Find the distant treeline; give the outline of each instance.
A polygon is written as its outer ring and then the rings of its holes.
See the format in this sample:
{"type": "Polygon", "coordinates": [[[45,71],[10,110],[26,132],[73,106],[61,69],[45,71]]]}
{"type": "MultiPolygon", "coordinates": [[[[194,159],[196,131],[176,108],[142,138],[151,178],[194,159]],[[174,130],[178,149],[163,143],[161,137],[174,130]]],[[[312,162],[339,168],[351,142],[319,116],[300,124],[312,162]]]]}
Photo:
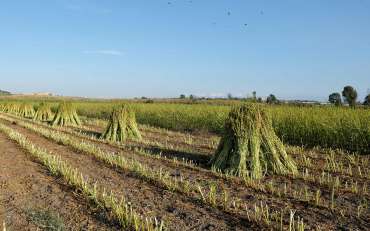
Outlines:
{"type": "Polygon", "coordinates": [[[7,91],[1,90],[0,91],[0,95],[11,95],[11,93],[7,91]]]}

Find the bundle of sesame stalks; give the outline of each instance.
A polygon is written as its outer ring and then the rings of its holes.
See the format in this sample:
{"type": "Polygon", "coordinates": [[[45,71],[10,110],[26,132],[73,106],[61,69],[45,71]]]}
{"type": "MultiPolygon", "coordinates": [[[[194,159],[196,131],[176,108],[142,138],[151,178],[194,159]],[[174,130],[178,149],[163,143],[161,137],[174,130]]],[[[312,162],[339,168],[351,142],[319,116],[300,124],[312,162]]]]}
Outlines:
{"type": "Polygon", "coordinates": [[[68,102],[61,102],[59,106],[57,112],[54,117],[51,123],[53,127],[54,126],[76,126],[81,125],[81,123],[76,111],[76,110],[72,103],[68,102]]]}
{"type": "Polygon", "coordinates": [[[32,104],[22,103],[24,104],[20,104],[22,105],[20,106],[18,115],[22,117],[29,118],[33,118],[33,117],[35,113],[35,112],[34,108],[32,104]]]}
{"type": "Polygon", "coordinates": [[[137,126],[135,114],[132,108],[128,105],[124,104],[113,109],[108,125],[105,131],[100,138],[110,141],[115,142],[122,142],[128,139],[133,139],[140,140],[141,136],[137,126]]]}
{"type": "Polygon", "coordinates": [[[224,132],[215,154],[209,163],[216,169],[236,175],[256,179],[262,178],[265,173],[270,174],[293,174],[297,172],[297,168],[293,160],[287,154],[284,146],[273,130],[272,123],[261,106],[255,104],[235,106],[229,114],[224,126],[224,132]]]}
{"type": "Polygon", "coordinates": [[[44,121],[51,121],[49,120],[53,119],[53,111],[52,113],[51,109],[50,105],[49,105],[45,103],[41,103],[39,107],[36,112],[34,117],[33,120],[44,121]]]}
{"type": "Polygon", "coordinates": [[[20,111],[20,104],[18,103],[9,103],[4,107],[4,111],[12,114],[18,115],[20,111]]]}

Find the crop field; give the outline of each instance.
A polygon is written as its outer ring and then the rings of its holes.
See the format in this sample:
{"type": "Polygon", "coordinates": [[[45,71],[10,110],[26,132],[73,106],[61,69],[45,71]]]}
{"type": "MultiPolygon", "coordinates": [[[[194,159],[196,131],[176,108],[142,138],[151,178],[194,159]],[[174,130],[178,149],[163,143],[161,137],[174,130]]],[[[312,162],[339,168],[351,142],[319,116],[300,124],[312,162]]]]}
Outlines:
{"type": "MultiPolygon", "coordinates": [[[[291,231],[316,230],[370,230],[370,110],[363,108],[354,109],[324,106],[302,107],[281,105],[263,106],[277,137],[283,141],[287,153],[297,166],[297,172],[284,174],[263,172],[263,177],[256,179],[248,175],[236,175],[213,167],[209,164],[223,139],[225,121],[230,113],[230,105],[209,104],[159,103],[133,102],[130,107],[135,114],[140,135],[121,137],[122,141],[101,139],[108,125],[113,133],[122,125],[120,132],[130,127],[110,120],[113,108],[122,102],[71,101],[77,112],[63,118],[64,113],[68,113],[73,107],[66,104],[58,108],[58,102],[48,101],[51,111],[45,109],[45,115],[33,116],[40,106],[40,101],[32,99],[20,101],[0,101],[0,220],[4,230],[21,230],[24,226],[31,230],[287,230],[291,231]]],[[[130,117],[124,118],[129,121],[134,120],[130,117]]]]}
{"type": "MultiPolygon", "coordinates": [[[[297,146],[303,146],[312,148],[319,146],[323,148],[336,149],[341,149],[362,154],[370,154],[370,110],[367,108],[361,108],[355,109],[342,107],[322,106],[301,106],[279,105],[266,106],[267,111],[270,115],[275,131],[284,143],[297,146]]],[[[230,111],[231,105],[240,104],[240,101],[226,101],[213,100],[193,104],[189,101],[176,100],[172,101],[163,101],[152,103],[145,103],[141,100],[132,101],[116,100],[111,101],[75,100],[74,103],[79,115],[94,119],[100,119],[104,120],[108,119],[113,107],[123,102],[130,102],[136,113],[136,118],[139,123],[171,130],[185,132],[204,132],[218,135],[222,134],[223,127],[225,119],[230,111]]],[[[32,104],[37,108],[46,99],[31,99],[26,100],[28,103],[32,104]]],[[[48,99],[53,111],[55,111],[59,101],[48,99]]],[[[22,98],[17,101],[23,102],[25,98],[22,98]]],[[[4,103],[18,102],[13,100],[4,103]]],[[[0,99],[0,103],[5,101],[0,99]]]]}

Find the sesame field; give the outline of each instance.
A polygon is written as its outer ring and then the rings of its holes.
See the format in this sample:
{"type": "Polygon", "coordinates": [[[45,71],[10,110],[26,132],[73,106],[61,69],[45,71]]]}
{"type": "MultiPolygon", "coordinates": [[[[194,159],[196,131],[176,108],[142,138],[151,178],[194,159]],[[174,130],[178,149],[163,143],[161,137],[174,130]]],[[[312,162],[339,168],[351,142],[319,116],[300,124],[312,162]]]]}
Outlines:
{"type": "MultiPolygon", "coordinates": [[[[246,106],[247,110],[257,108],[257,120],[246,125],[242,121],[250,121],[246,114],[236,118],[243,125],[241,138],[231,147],[229,153],[234,153],[238,147],[241,154],[249,144],[251,153],[261,153],[261,177],[253,172],[252,156],[247,157],[247,173],[228,171],[215,167],[214,157],[216,153],[224,154],[222,143],[229,144],[228,123],[232,126],[233,106],[237,107],[238,103],[226,104],[147,103],[134,101],[130,106],[115,109],[120,102],[93,102],[75,101],[67,102],[27,100],[1,100],[0,105],[0,220],[4,230],[55,230],[295,230],[368,230],[370,226],[370,110],[365,108],[350,109],[325,106],[304,107],[280,105],[270,106],[246,106]],[[285,162],[291,161],[295,166],[292,171],[278,172],[277,162],[285,162]],[[269,154],[280,151],[288,156],[270,165],[269,154]],[[258,121],[262,121],[261,128],[271,133],[259,135],[252,131],[259,131],[258,121]],[[256,143],[261,148],[259,152],[253,152],[256,143]],[[252,130],[248,134],[248,125],[252,130]],[[257,142],[253,138],[262,140],[257,142]]],[[[234,166],[228,163],[229,168],[234,166]]]]}

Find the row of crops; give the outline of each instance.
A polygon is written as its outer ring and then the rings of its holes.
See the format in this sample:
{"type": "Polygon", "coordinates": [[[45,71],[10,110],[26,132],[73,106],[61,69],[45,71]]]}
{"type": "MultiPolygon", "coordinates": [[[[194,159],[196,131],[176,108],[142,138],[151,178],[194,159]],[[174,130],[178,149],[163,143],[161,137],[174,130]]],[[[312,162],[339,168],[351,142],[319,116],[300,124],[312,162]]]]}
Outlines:
{"type": "MultiPolygon", "coordinates": [[[[309,107],[302,107],[278,105],[280,106],[266,106],[266,110],[272,120],[275,131],[284,142],[292,145],[307,146],[318,146],[326,148],[336,148],[363,153],[370,153],[370,109],[354,109],[342,107],[331,107],[327,106],[309,107]]],[[[207,105],[165,104],[151,104],[137,103],[133,105],[136,112],[136,116],[139,123],[175,130],[186,131],[204,131],[222,134],[224,122],[230,110],[230,106],[207,105]]],[[[90,117],[107,119],[113,104],[85,103],[76,103],[80,114],[90,117]]]]}
{"type": "MultiPolygon", "coordinates": [[[[354,109],[342,107],[316,106],[317,107],[302,107],[282,105],[275,106],[266,106],[266,110],[272,121],[274,130],[277,134],[284,142],[292,145],[307,146],[318,146],[326,148],[337,148],[359,153],[363,154],[370,153],[370,110],[362,108],[360,109],[354,109]]],[[[221,134],[223,130],[223,125],[231,106],[225,106],[200,104],[181,104],[155,103],[151,104],[141,103],[133,103],[132,106],[136,113],[136,117],[139,123],[146,124],[153,126],[182,131],[203,131],[221,134]]],[[[74,103],[80,115],[94,118],[107,119],[117,102],[105,102],[75,101],[74,103]]],[[[37,109],[39,102],[33,102],[37,109]]],[[[56,110],[57,103],[52,104],[56,110]]]]}

